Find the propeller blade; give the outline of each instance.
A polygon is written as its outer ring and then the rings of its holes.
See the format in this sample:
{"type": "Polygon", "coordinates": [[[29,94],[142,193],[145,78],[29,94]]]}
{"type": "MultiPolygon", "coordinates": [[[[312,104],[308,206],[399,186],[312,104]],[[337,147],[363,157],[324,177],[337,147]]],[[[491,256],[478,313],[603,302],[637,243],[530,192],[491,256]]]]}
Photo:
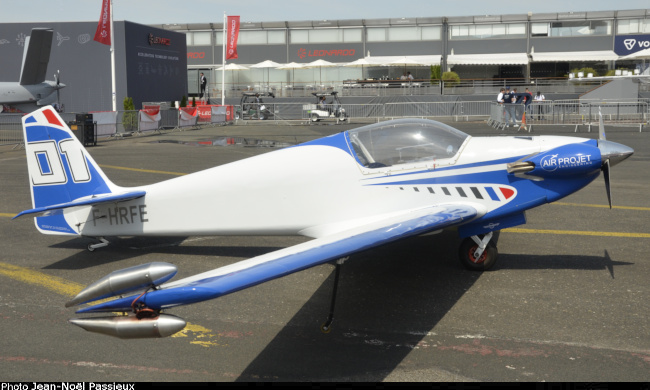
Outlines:
{"type": "Polygon", "coordinates": [[[606,137],[604,125],[603,118],[600,106],[599,108],[599,140],[606,140],[606,137]]]}
{"type": "Polygon", "coordinates": [[[605,182],[606,190],[610,209],[612,209],[611,189],[610,182],[610,163],[608,158],[602,165],[601,169],[603,173],[603,175],[605,182]]]}

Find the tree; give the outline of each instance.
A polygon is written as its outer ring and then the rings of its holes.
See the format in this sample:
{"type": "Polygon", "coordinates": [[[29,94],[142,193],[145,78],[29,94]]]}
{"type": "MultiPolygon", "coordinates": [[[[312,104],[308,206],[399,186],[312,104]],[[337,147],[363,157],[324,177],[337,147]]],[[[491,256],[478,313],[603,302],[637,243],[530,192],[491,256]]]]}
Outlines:
{"type": "Polygon", "coordinates": [[[135,111],[135,107],[133,101],[133,99],[129,97],[125,97],[123,102],[123,106],[124,112],[122,118],[122,123],[125,131],[132,131],[137,128],[137,114],[135,111]]]}

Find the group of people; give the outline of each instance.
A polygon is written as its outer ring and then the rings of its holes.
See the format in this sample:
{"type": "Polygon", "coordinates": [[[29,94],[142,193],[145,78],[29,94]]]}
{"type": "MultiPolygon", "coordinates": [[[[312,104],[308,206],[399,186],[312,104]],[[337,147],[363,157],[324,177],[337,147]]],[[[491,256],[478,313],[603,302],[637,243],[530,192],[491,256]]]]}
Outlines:
{"type": "MultiPolygon", "coordinates": [[[[516,88],[511,90],[507,85],[505,88],[501,88],[497,98],[497,102],[504,105],[505,119],[506,127],[510,127],[511,122],[513,126],[520,122],[525,111],[527,113],[532,101],[540,102],[545,100],[544,95],[538,90],[534,98],[527,87],[523,93],[518,93],[516,88]]],[[[541,119],[541,106],[538,106],[538,119],[541,119]]]]}

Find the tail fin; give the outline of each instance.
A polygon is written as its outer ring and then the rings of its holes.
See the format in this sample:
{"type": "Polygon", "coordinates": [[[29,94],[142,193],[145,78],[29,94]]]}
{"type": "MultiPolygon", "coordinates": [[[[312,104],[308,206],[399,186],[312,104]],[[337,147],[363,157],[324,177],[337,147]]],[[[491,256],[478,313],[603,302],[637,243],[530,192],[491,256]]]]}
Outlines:
{"type": "Polygon", "coordinates": [[[51,105],[23,116],[24,138],[32,198],[33,210],[28,210],[18,215],[40,212],[48,212],[43,216],[36,218],[36,226],[44,234],[78,234],[74,228],[75,222],[67,220],[62,210],[68,207],[91,204],[87,199],[106,198],[120,191],[120,188],[112,184],[51,105]]]}
{"type": "Polygon", "coordinates": [[[20,85],[29,85],[42,83],[45,79],[50,55],[53,33],[53,29],[36,28],[32,29],[31,36],[26,39],[20,78],[20,85]]]}

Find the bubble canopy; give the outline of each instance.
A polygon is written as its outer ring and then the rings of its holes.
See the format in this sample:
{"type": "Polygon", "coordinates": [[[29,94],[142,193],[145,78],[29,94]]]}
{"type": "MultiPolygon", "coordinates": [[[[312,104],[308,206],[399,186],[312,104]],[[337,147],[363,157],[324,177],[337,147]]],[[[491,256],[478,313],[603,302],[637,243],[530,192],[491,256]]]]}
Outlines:
{"type": "Polygon", "coordinates": [[[421,119],[404,119],[387,122],[382,122],[348,131],[348,140],[352,150],[359,163],[368,168],[378,168],[396,165],[425,161],[452,159],[459,151],[469,135],[450,126],[436,121],[421,119]]]}

